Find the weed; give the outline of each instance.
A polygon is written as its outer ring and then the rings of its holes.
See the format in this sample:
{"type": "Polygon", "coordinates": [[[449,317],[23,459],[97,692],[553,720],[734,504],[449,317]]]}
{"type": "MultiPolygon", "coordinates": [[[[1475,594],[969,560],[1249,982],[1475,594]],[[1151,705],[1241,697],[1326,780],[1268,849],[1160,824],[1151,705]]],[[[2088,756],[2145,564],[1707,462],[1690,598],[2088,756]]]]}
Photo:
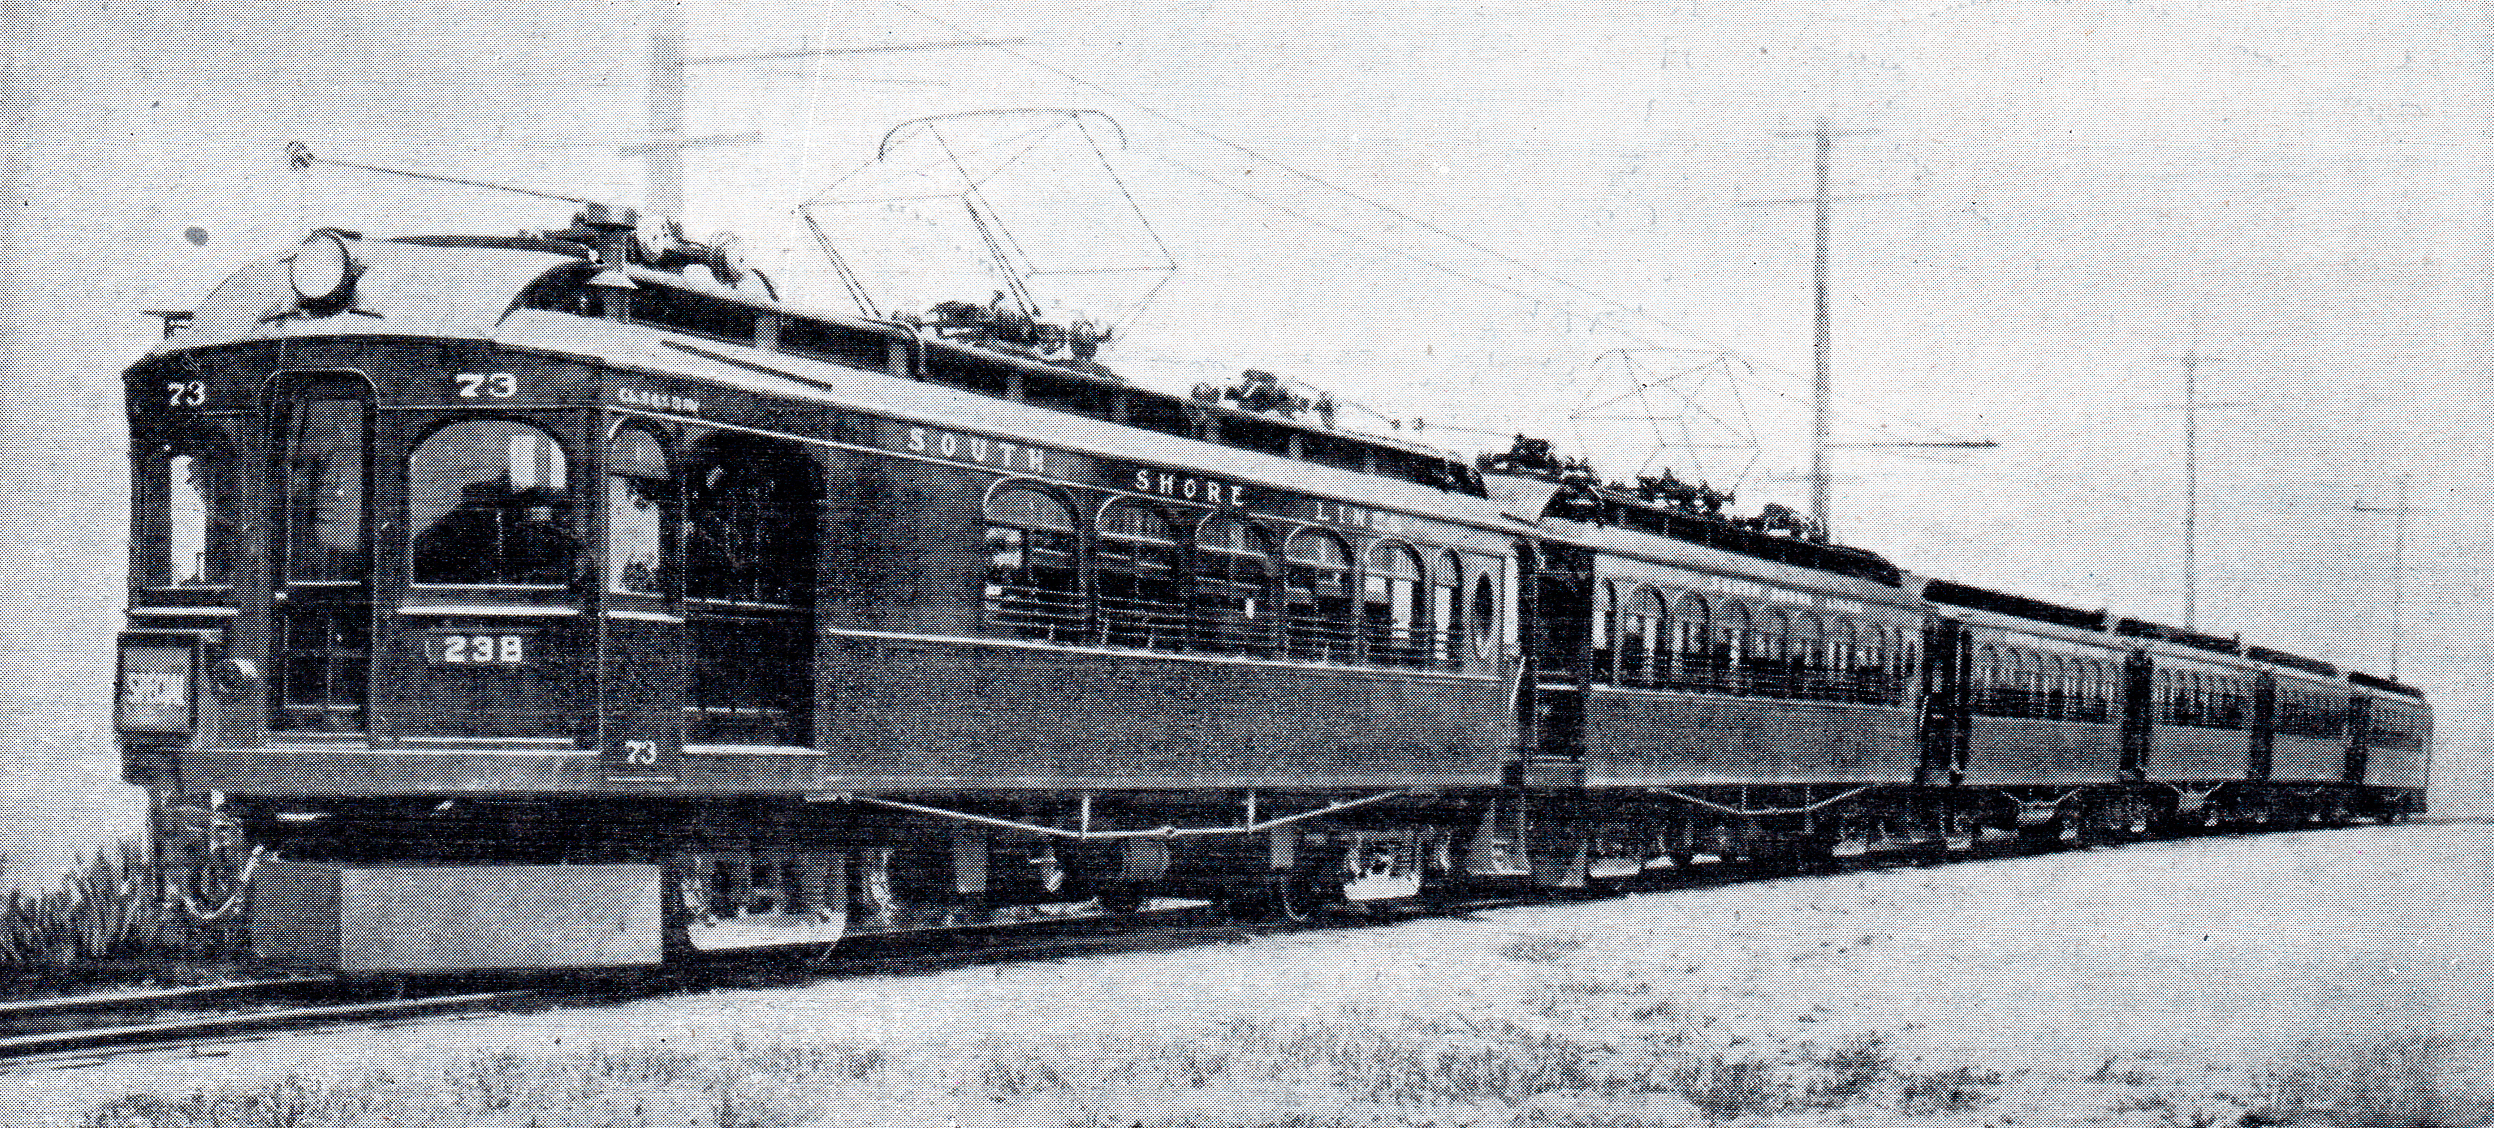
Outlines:
{"type": "Polygon", "coordinates": [[[2456,1128],[2483,1123],[2494,1114],[2494,1094],[2460,1092],[2448,1067],[2458,1045],[2451,1039],[2428,1031],[2404,1029],[2363,1038],[2304,1043],[2295,1061],[2265,1073],[2258,1084],[2255,1117],[2264,1122],[2323,1121],[2340,1128],[2456,1128]]]}
{"type": "Polygon", "coordinates": [[[455,1098],[479,1111],[492,1112],[513,1108],[526,1090],[531,1070],[529,1062],[518,1054],[506,1051],[475,1055],[444,1073],[455,1098]]]}
{"type": "Polygon", "coordinates": [[[2107,1057],[2098,1068],[2085,1079],[2090,1081],[2138,1086],[2147,1084],[2154,1079],[2149,1073],[2135,1067],[2116,1071],[2114,1067],[2119,1057],[2107,1057]]]}
{"type": "Polygon", "coordinates": [[[1993,1100],[1987,1089],[2001,1082],[2001,1076],[1997,1073],[1960,1066],[1951,1070],[1903,1074],[1897,1109],[1908,1115],[1925,1116],[1968,1110],[1993,1100]]]}
{"type": "Polygon", "coordinates": [[[358,1122],[369,1109],[369,1092],[361,1087],[335,1086],[291,1075],[280,1081],[255,1087],[208,1090],[173,1099],[152,1095],[134,1095],[115,1100],[92,1111],[80,1122],[81,1128],[321,1128],[358,1122]]]}
{"type": "Polygon", "coordinates": [[[1586,946],[1589,939],[1579,936],[1546,934],[1535,936],[1518,937],[1500,946],[1496,953],[1504,959],[1529,963],[1553,963],[1564,959],[1586,946]]]}
{"type": "MultiPolygon", "coordinates": [[[[65,966],[83,961],[140,956],[208,956],[233,938],[232,926],[201,925],[166,904],[166,874],[141,843],[126,839],[81,860],[54,890],[34,895],[13,886],[0,901],[0,966],[65,966]]],[[[5,885],[6,857],[0,855],[0,885],[5,885]]]]}
{"type": "Polygon", "coordinates": [[[1642,1023],[1659,1023],[1686,1024],[1689,1018],[1678,1000],[1667,998],[1637,1008],[1629,1013],[1628,1018],[1632,1021],[1642,1023]]]}
{"type": "Polygon", "coordinates": [[[1030,1048],[1009,1048],[992,1045],[980,1069],[980,1080],[995,1100],[1016,1100],[1044,1093],[1069,1089],[1072,1085],[1050,1062],[1030,1048]]]}
{"type": "Polygon", "coordinates": [[[1582,1016],[1591,1000],[1608,996],[1638,997],[1653,992],[1652,984],[1611,981],[1568,981],[1540,984],[1528,991],[1524,999],[1525,1004],[1543,1017],[1558,1019],[1582,1016]]]}
{"type": "Polygon", "coordinates": [[[1802,1097],[1803,1103],[1813,1108],[1834,1108],[1858,1101],[1894,1071],[1894,1058],[1880,1033],[1873,1031],[1860,1034],[1830,1048],[1806,1047],[1803,1062],[1816,1073],[1807,1081],[1802,1097]]]}
{"type": "Polygon", "coordinates": [[[711,1108],[716,1128],[796,1128],[818,1118],[823,1112],[822,1101],[780,1090],[755,1088],[734,1083],[720,1085],[715,1091],[711,1108]]]}
{"type": "Polygon", "coordinates": [[[1762,1115],[1782,1111],[1787,1105],[1785,1085],[1770,1061],[1716,1054],[1689,1058],[1676,1072],[1673,1083],[1681,1094],[1711,1120],[1729,1120],[1745,1115],[1762,1115]]]}

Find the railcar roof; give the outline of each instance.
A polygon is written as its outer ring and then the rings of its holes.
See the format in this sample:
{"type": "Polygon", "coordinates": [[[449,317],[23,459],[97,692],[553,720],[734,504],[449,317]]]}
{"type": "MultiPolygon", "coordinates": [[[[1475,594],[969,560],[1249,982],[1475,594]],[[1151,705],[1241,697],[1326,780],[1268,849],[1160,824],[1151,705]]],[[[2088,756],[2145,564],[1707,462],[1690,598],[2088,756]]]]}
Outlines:
{"type": "Polygon", "coordinates": [[[348,310],[319,318],[300,315],[287,273],[291,250],[252,262],[228,277],[197,306],[189,323],[158,344],[152,354],[245,341],[334,334],[349,331],[396,335],[472,338],[488,336],[523,289],[551,269],[579,262],[578,256],[515,246],[444,245],[390,240],[361,240],[354,252],[361,269],[355,280],[354,303],[348,310]]]}
{"type": "Polygon", "coordinates": [[[1494,499],[1146,430],[961,389],[751,347],[704,340],[690,348],[669,346],[669,337],[646,327],[523,309],[507,320],[493,338],[501,344],[595,357],[614,364],[689,377],[766,396],[807,401],[916,423],[1038,441],[1087,455],[1165,465],[1408,515],[1506,532],[1522,531],[1524,525],[1504,516],[1494,499]]]}

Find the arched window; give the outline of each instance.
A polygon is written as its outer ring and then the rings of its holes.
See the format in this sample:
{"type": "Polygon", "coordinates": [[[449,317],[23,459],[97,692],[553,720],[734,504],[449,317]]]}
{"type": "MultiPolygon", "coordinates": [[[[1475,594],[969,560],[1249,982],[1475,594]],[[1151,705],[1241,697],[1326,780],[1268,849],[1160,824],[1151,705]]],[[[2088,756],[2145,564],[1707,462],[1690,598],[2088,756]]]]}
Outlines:
{"type": "Polygon", "coordinates": [[[987,623],[992,627],[1021,637],[1066,642],[1078,640],[1084,623],[1078,554],[1079,532],[1073,510],[1055,495],[1030,486],[1008,485],[993,491],[986,504],[984,541],[989,563],[982,596],[987,623]]]}
{"type": "Polygon", "coordinates": [[[663,570],[668,501],[671,491],[671,464],[661,441],[647,429],[632,427],[618,431],[609,445],[606,482],[606,517],[607,539],[604,573],[607,591],[660,597],[667,593],[663,570]]]}
{"type": "Polygon", "coordinates": [[[1654,588],[1639,586],[1630,594],[1620,613],[1621,677],[1623,684],[1641,687],[1653,686],[1660,680],[1662,663],[1659,659],[1666,648],[1661,637],[1662,604],[1654,588]]]}
{"type": "Polygon", "coordinates": [[[1814,615],[1800,614],[1793,617],[1789,646],[1788,664],[1793,693],[1797,696],[1815,698],[1824,696],[1827,645],[1821,622],[1814,615]]]}
{"type": "Polygon", "coordinates": [[[1830,627],[1828,672],[1829,696],[1839,700],[1858,701],[1866,699],[1862,689],[1862,656],[1865,644],[1861,640],[1860,627],[1850,619],[1839,618],[1831,621],[1830,627]]]}
{"type": "Polygon", "coordinates": [[[1591,676],[1594,683],[1612,684],[1622,676],[1618,668],[1620,657],[1614,646],[1618,628],[1617,615],[1616,581],[1604,580],[1595,586],[1591,628],[1592,639],[1591,676]]]}
{"type": "Polygon", "coordinates": [[[1432,633],[1435,656],[1441,665],[1458,669],[1462,663],[1462,596],[1463,574],[1461,558],[1457,553],[1450,551],[1443,556],[1437,575],[1433,577],[1432,633]]]}
{"type": "Polygon", "coordinates": [[[1285,630],[1289,657],[1326,661],[1347,661],[1353,657],[1355,644],[1349,552],[1341,540],[1328,533],[1304,529],[1291,536],[1285,551],[1285,630]]]}
{"type": "Polygon", "coordinates": [[[1198,644],[1208,650],[1226,653],[1270,654],[1273,644],[1275,616],[1271,594],[1274,572],[1270,541],[1260,529],[1234,518],[1214,517],[1202,523],[1197,534],[1194,603],[1198,644]]]}
{"type": "Polygon", "coordinates": [[[420,442],[410,456],[407,505],[412,538],[413,582],[423,584],[559,585],[570,581],[577,566],[579,548],[568,460],[561,445],[548,432],[527,423],[500,419],[473,419],[442,426],[420,442]]]}
{"type": "Polygon", "coordinates": [[[1671,630],[1671,681],[1682,688],[1698,689],[1713,684],[1714,663],[1709,653],[1710,619],[1708,602],[1701,596],[1690,592],[1681,596],[1673,607],[1671,630]]]}
{"type": "Polygon", "coordinates": [[[2069,691],[2070,677],[2067,662],[2060,657],[2051,657],[2047,659],[2049,667],[2047,674],[2048,681],[2044,712],[2051,719],[2066,719],[2069,715],[2069,691]]]}
{"type": "Polygon", "coordinates": [[[1186,607],[1179,571],[1179,542],[1173,526],[1158,510],[1137,502],[1117,500],[1103,508],[1098,518],[1095,560],[1096,582],[1103,640],[1110,645],[1155,648],[1176,648],[1185,637],[1186,607]]]}
{"type": "Polygon", "coordinates": [[[140,457],[134,483],[141,504],[151,507],[165,525],[159,549],[133,562],[143,585],[161,587],[225,586],[231,584],[241,525],[241,498],[234,451],[221,432],[204,428],[171,437],[140,457]]]}
{"type": "Polygon", "coordinates": [[[1381,542],[1369,549],[1364,585],[1363,615],[1371,661],[1378,664],[1418,665],[1427,659],[1422,640],[1423,617],[1422,592],[1423,575],[1419,558],[1409,547],[1381,542]]]}
{"type": "Polygon", "coordinates": [[[1787,696],[1793,692],[1794,682],[1791,649],[1791,621],[1788,614],[1780,610],[1763,609],[1753,617],[1753,638],[1750,650],[1754,666],[1758,669],[1757,690],[1771,696],[1787,696]]]}
{"type": "Polygon", "coordinates": [[[1485,573],[1475,578],[1468,625],[1472,649],[1476,659],[1487,661],[1496,657],[1499,626],[1499,601],[1495,579],[1491,574],[1485,573]]]}
{"type": "Polygon", "coordinates": [[[1978,685],[1974,708],[1977,712],[1995,715],[2007,714],[2008,698],[2005,682],[2006,677],[1999,650],[1986,644],[1977,653],[1975,675],[1978,685]]]}
{"type": "Polygon", "coordinates": [[[1718,677],[1718,686],[1727,692],[1742,693],[1751,691],[1750,648],[1751,644],[1749,611],[1740,604],[1727,604],[1715,625],[1714,653],[1710,656],[1718,677]]]}

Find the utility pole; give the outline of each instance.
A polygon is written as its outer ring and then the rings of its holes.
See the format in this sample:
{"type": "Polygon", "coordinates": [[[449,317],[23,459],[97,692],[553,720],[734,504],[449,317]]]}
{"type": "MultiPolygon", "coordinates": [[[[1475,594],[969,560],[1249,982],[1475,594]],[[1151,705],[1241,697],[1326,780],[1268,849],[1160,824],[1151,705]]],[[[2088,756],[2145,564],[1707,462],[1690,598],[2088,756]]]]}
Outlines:
{"type": "MultiPolygon", "coordinates": [[[[1838,197],[1832,194],[1831,173],[1833,144],[1836,137],[1866,135],[1870,130],[1837,130],[1822,116],[1809,133],[1778,133],[1782,137],[1809,137],[1814,143],[1814,193],[1808,200],[1813,206],[1814,369],[1813,373],[1810,517],[1824,537],[1833,540],[1829,459],[1832,412],[1832,323],[1829,288],[1832,203],[1839,199],[1851,200],[1883,198],[1897,193],[1863,193],[1838,197]]],[[[1803,202],[1798,199],[1746,201],[1756,207],[1803,202]]]]}
{"type": "Polygon", "coordinates": [[[1821,117],[1816,124],[1814,148],[1814,343],[1813,426],[1811,450],[1811,516],[1823,536],[1832,540],[1828,451],[1831,430],[1830,377],[1831,325],[1828,285],[1830,225],[1830,168],[1833,143],[1827,118],[1821,117]]]}
{"type": "Polygon", "coordinates": [[[689,71],[691,67],[1020,43],[1021,39],[971,39],[687,58],[685,51],[686,27],[684,7],[690,0],[651,0],[651,33],[648,77],[647,140],[623,148],[622,153],[644,157],[648,205],[658,215],[681,220],[686,206],[684,151],[691,148],[758,142],[763,136],[755,131],[687,137],[685,132],[689,71]]]}
{"type": "Polygon", "coordinates": [[[2196,563],[2197,489],[2197,370],[2199,363],[2220,359],[2200,355],[2196,341],[2182,359],[2185,379],[2184,413],[2186,450],[2185,571],[2184,628],[2189,631],[2196,628],[2197,576],[2196,563]]]}
{"type": "Polygon", "coordinates": [[[2399,679],[2403,624],[2404,542],[2408,516],[2413,511],[2408,504],[2409,475],[2404,473],[2397,476],[2396,505],[2387,508],[2357,503],[2351,507],[2356,513],[2389,513],[2394,515],[2392,622],[2389,672],[2392,680],[2399,679]]]}

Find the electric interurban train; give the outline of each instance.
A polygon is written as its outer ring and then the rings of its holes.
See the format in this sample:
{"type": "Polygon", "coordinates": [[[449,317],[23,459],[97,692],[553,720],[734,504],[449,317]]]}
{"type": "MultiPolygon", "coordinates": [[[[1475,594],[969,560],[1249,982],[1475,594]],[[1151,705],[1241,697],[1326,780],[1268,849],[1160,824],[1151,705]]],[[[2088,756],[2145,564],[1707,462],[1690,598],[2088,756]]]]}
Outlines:
{"type": "Polygon", "coordinates": [[[568,229],[518,237],[370,237],[329,229],[231,276],[126,375],[134,476],[129,627],[120,637],[116,720],[128,779],[156,796],[164,851],[208,863],[248,850],[236,905],[268,958],[358,972],[651,964],[694,953],[998,919],[1095,898],[1112,908],[1178,895],[1285,913],[1486,885],[1617,885],[1707,857],[1791,863],[1884,848],[1940,849],[2018,830],[2099,840],[2199,825],[2394,819],[2422,810],[2431,719],[2419,693],[2396,682],[2232,640],[1902,573],[1878,555],[1597,479],[1534,444],[1479,462],[1302,418],[1128,386],[1093,358],[1098,342],[1009,311],[948,303],[931,319],[879,320],[794,309],[713,246],[637,236],[631,215],[592,205],[568,229]]]}

